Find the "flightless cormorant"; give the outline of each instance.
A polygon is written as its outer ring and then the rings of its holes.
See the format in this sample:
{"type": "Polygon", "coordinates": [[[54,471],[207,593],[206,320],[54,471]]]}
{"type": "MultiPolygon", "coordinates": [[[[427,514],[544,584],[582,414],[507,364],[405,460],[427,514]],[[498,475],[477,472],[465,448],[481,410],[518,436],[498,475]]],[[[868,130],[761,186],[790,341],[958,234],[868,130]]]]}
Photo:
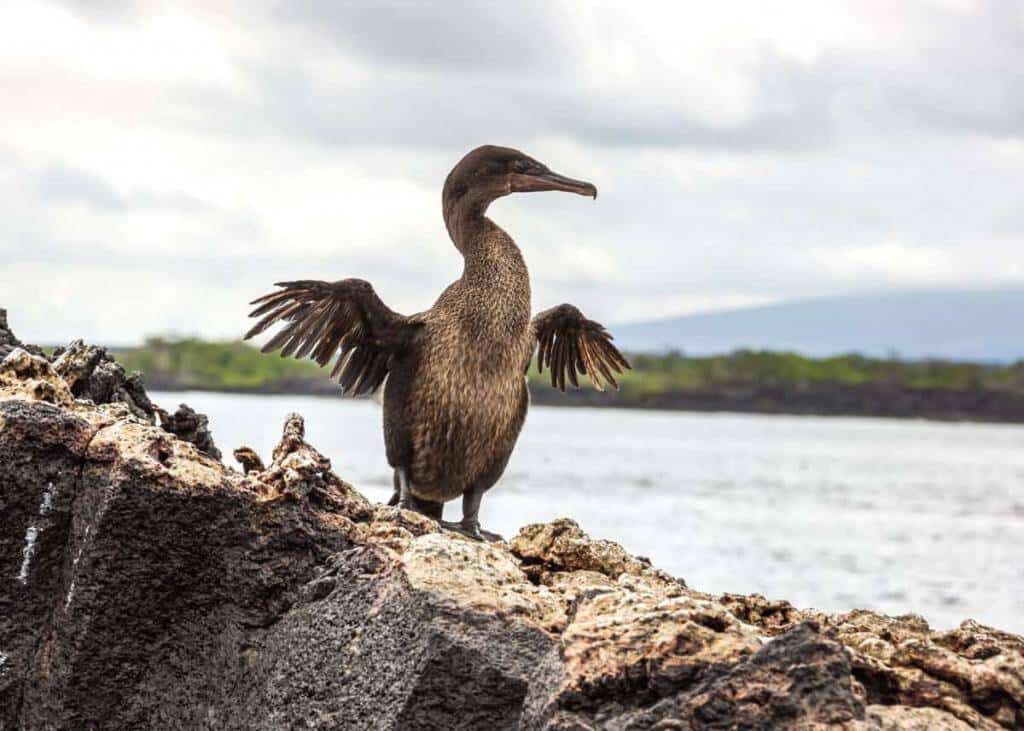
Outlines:
{"type": "Polygon", "coordinates": [[[348,395],[366,395],[384,386],[383,418],[387,457],[394,470],[395,494],[391,502],[441,521],[444,502],[463,497],[462,521],[441,525],[478,539],[497,540],[499,536],[480,530],[478,515],[481,497],[502,475],[526,416],[529,397],[524,375],[538,347],[540,368],[549,367],[552,385],[564,391],[566,382],[578,387],[578,375],[588,375],[599,390],[604,380],[617,387],[614,375],[630,367],[602,325],[586,318],[573,305],[563,304],[531,317],[529,273],[519,248],[508,234],[485,215],[490,202],[514,192],[563,191],[596,198],[595,185],[553,173],[547,166],[514,149],[485,145],[468,153],[448,175],[442,192],[443,214],[449,235],[465,261],[462,276],[445,289],[430,310],[406,317],[386,307],[368,282],[351,278],[333,282],[309,280],[279,282],[275,291],[253,301],[258,322],[246,335],[247,340],[281,321],[285,326],[261,348],[265,353],[281,348],[281,356],[311,357],[322,366],[336,358],[331,375],[348,395]]]}

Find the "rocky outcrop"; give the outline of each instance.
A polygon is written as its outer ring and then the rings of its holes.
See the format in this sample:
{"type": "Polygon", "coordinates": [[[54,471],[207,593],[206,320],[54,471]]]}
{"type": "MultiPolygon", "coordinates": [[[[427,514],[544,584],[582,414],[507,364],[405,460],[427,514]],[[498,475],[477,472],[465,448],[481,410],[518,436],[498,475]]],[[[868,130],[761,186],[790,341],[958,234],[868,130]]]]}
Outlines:
{"type": "Polygon", "coordinates": [[[180,404],[177,410],[172,414],[158,408],[156,410],[160,420],[161,427],[181,439],[195,445],[199,451],[219,461],[223,455],[215,445],[206,415],[198,413],[186,404],[180,404]]]}
{"type": "Polygon", "coordinates": [[[10,352],[16,348],[21,348],[26,350],[32,354],[41,355],[42,351],[38,347],[23,344],[14,334],[9,327],[7,319],[7,312],[4,308],[0,308],[0,360],[6,357],[10,352]]]}
{"type": "Polygon", "coordinates": [[[75,340],[69,345],[55,350],[52,357],[53,370],[65,381],[74,397],[90,400],[96,404],[123,403],[133,415],[151,422],[154,417],[154,407],[144,389],[141,374],[136,373],[128,374],[103,347],[87,346],[80,340],[75,340]]]}
{"type": "MultiPolygon", "coordinates": [[[[220,460],[222,454],[215,444],[205,415],[196,412],[185,404],[181,404],[173,415],[153,404],[146,393],[142,375],[138,372],[128,373],[103,347],[86,345],[79,339],[66,346],[56,348],[50,356],[38,347],[22,344],[8,326],[6,310],[0,308],[0,361],[17,349],[24,351],[13,360],[7,370],[11,389],[25,388],[30,381],[24,379],[11,381],[10,374],[18,375],[19,369],[38,370],[40,361],[47,361],[58,378],[47,381],[30,380],[34,385],[44,390],[55,388],[62,392],[60,399],[82,399],[90,401],[95,405],[124,404],[133,415],[150,423],[156,423],[157,419],[164,430],[194,445],[207,456],[220,460]],[[66,386],[67,394],[62,393],[66,386]]],[[[57,395],[53,394],[42,400],[52,401],[57,395]]]]}
{"type": "Polygon", "coordinates": [[[301,417],[292,416],[267,466],[250,448],[238,450],[246,472],[234,471],[140,415],[124,400],[101,404],[79,398],[54,363],[15,347],[0,367],[0,728],[675,729],[923,729],[1018,728],[1024,726],[1024,639],[967,621],[953,632],[935,632],[916,616],[892,618],[864,611],[831,616],[754,596],[713,596],[691,588],[613,543],[591,539],[570,519],[526,527],[507,544],[474,543],[417,514],[371,503],[331,471],[329,461],[305,441],[301,417]]]}

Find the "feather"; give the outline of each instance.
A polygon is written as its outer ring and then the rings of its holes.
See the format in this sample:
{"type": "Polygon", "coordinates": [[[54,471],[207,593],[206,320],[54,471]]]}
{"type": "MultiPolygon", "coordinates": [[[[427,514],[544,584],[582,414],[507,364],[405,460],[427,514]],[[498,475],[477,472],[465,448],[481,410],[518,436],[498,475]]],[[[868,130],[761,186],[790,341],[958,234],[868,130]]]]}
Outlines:
{"type": "Polygon", "coordinates": [[[583,352],[588,374],[593,384],[598,391],[604,390],[600,375],[596,367],[596,360],[591,352],[586,340],[581,340],[582,352],[583,352]]]}
{"type": "Polygon", "coordinates": [[[587,375],[597,390],[603,390],[606,383],[617,389],[619,384],[614,375],[630,369],[629,363],[613,344],[611,334],[599,323],[586,319],[578,309],[568,304],[563,304],[540,313],[532,321],[538,349],[538,370],[542,373],[545,367],[550,369],[552,386],[564,391],[566,380],[578,388],[578,375],[587,375]]]}
{"type": "Polygon", "coordinates": [[[385,307],[368,282],[356,279],[345,279],[333,283],[313,280],[278,281],[275,290],[253,300],[250,317],[259,318],[244,336],[249,339],[266,331],[277,323],[284,323],[261,348],[264,353],[279,350],[282,357],[311,358],[322,367],[334,361],[330,375],[346,393],[363,394],[377,389],[387,376],[393,356],[407,346],[419,325],[385,307]]]}

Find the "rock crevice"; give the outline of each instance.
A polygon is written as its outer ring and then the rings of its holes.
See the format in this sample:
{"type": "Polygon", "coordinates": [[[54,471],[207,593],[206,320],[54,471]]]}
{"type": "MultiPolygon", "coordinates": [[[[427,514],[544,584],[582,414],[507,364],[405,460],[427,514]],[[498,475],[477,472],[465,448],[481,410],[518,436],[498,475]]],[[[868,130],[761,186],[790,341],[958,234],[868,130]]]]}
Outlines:
{"type": "MultiPolygon", "coordinates": [[[[306,442],[301,417],[292,415],[268,465],[248,447],[237,451],[245,472],[226,467],[194,443],[156,425],[147,397],[115,398],[106,376],[76,392],[83,369],[69,369],[17,345],[0,362],[0,683],[0,728],[675,729],[745,728],[942,729],[1024,727],[1024,639],[968,621],[950,632],[935,632],[916,616],[892,618],[861,610],[832,616],[754,595],[715,596],[695,590],[611,542],[591,539],[570,519],[526,527],[507,544],[476,544],[417,514],[371,503],[333,472],[329,461],[306,442]]],[[[206,426],[185,412],[186,436],[206,426]]],[[[78,362],[92,362],[86,345],[71,346],[78,362]]]]}

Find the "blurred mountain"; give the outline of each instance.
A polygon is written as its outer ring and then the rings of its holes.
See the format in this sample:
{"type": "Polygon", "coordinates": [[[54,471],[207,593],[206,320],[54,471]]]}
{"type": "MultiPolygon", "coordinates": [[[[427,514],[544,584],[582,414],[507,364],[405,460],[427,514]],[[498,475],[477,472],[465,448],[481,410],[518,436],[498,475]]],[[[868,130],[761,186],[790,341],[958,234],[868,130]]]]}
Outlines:
{"type": "Polygon", "coordinates": [[[618,345],[627,350],[656,352],[675,349],[694,355],[728,352],[739,348],[793,350],[812,357],[851,352],[875,356],[897,355],[902,358],[942,358],[993,361],[1006,361],[1024,358],[1024,333],[1020,322],[1024,307],[1024,288],[982,291],[944,290],[894,292],[803,300],[630,324],[620,324],[612,328],[618,345]]]}

